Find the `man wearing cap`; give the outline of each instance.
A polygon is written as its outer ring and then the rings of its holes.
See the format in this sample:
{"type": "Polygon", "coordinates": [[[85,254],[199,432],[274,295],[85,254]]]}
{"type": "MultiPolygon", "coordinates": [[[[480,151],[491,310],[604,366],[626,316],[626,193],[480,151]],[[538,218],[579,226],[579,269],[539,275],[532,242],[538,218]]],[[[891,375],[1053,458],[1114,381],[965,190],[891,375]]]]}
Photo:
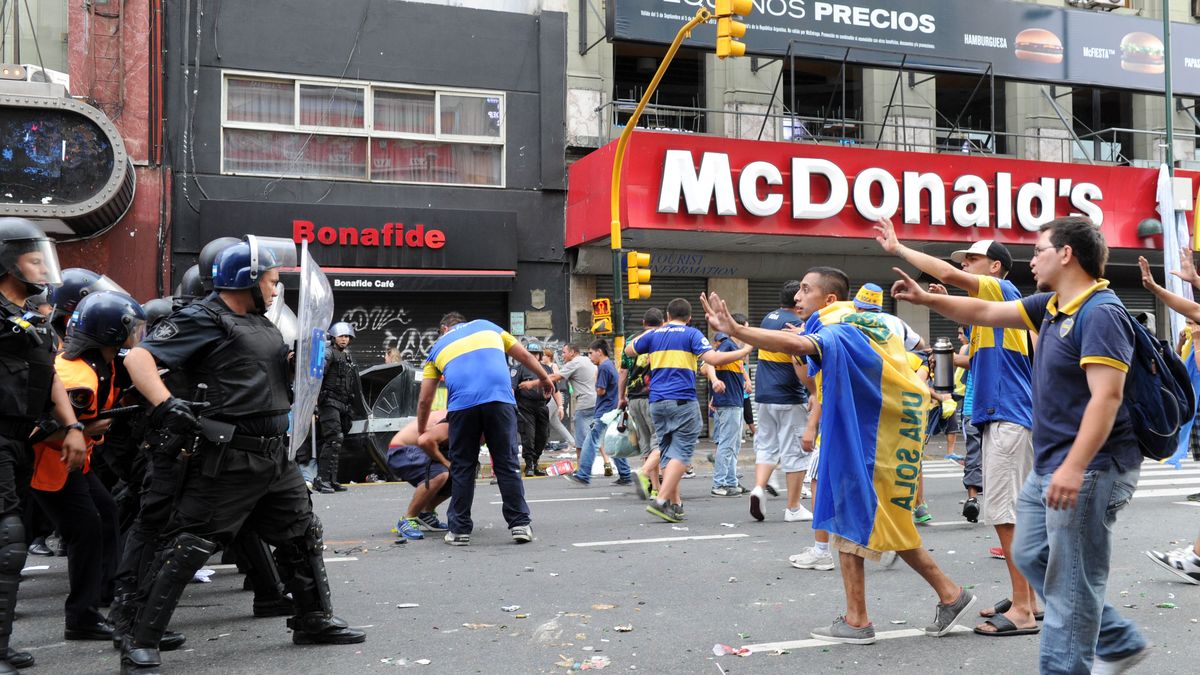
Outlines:
{"type": "MultiPolygon", "coordinates": [[[[997,635],[1036,628],[1034,616],[1036,600],[1031,586],[1012,562],[1012,544],[1015,528],[1017,498],[1033,466],[1030,340],[1026,330],[972,325],[970,332],[969,358],[974,384],[971,421],[982,433],[983,476],[985,500],[983,518],[996,529],[1007,562],[1013,595],[997,603],[995,608],[980,613],[989,620],[976,631],[986,635],[997,635]]],[[[1021,293],[1006,278],[1012,266],[1012,256],[1004,245],[992,240],[976,241],[969,248],[953,252],[951,258],[961,269],[935,257],[911,249],[899,242],[890,219],[884,218],[876,226],[877,240],[885,250],[942,282],[965,290],[971,297],[998,302],[1021,300],[1021,293]]],[[[964,516],[970,517],[966,509],[972,505],[969,500],[964,506],[964,516]]]]}
{"type": "Polygon", "coordinates": [[[865,283],[858,291],[853,302],[856,309],[867,312],[878,313],[880,317],[894,334],[901,336],[906,351],[919,351],[925,349],[926,344],[923,338],[910,326],[897,316],[882,311],[883,293],[882,288],[874,283],[865,283]]]}
{"type": "MultiPolygon", "coordinates": [[[[549,409],[546,404],[547,399],[541,388],[539,375],[523,364],[519,364],[513,378],[513,384],[517,402],[518,426],[525,466],[524,477],[545,476],[545,472],[539,470],[538,461],[548,441],[549,423],[549,409]]],[[[525,346],[529,353],[540,359],[544,348],[536,341],[530,341],[525,346]]]]}

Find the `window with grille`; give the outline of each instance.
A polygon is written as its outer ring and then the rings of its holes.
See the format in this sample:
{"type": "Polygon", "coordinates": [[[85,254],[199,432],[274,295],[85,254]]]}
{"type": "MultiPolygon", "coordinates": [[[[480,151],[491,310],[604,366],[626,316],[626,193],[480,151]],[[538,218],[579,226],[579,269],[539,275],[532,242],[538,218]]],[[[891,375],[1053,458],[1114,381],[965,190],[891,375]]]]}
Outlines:
{"type": "Polygon", "coordinates": [[[383,182],[504,187],[505,96],[502,92],[432,89],[370,82],[279,77],[227,71],[223,77],[222,173],[383,182]]]}

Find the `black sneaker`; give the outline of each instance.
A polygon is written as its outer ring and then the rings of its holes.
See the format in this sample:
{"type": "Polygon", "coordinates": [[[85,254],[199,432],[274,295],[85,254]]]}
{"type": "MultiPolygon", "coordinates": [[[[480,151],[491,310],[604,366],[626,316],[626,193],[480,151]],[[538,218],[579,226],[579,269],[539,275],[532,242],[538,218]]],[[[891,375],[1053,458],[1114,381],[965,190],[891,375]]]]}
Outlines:
{"type": "Polygon", "coordinates": [[[45,556],[50,557],[54,556],[54,552],[47,547],[44,537],[38,537],[28,546],[28,553],[31,555],[45,556]]]}
{"type": "Polygon", "coordinates": [[[962,513],[968,522],[973,523],[977,523],[980,512],[980,507],[977,498],[971,497],[964,502],[962,513]]]}
{"type": "Polygon", "coordinates": [[[312,482],[312,491],[316,493],[325,494],[332,494],[336,491],[333,486],[320,477],[315,477],[312,482]]]}
{"type": "Polygon", "coordinates": [[[681,513],[676,511],[677,507],[667,502],[660,502],[656,500],[652,500],[646,510],[650,513],[668,522],[675,523],[680,522],[681,518],[681,513]]]}
{"type": "Polygon", "coordinates": [[[620,477],[612,482],[613,485],[622,486],[632,485],[634,480],[630,477],[620,477]]]}

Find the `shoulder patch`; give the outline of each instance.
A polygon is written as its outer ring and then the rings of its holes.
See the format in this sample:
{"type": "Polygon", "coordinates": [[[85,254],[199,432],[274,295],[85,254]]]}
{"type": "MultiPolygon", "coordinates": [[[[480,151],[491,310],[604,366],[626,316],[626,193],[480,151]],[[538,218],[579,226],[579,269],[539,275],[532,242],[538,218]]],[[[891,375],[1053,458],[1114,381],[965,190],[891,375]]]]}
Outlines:
{"type": "Polygon", "coordinates": [[[179,332],[178,326],[172,321],[168,319],[163,319],[155,327],[150,336],[152,339],[161,340],[169,339],[177,335],[179,332]]]}

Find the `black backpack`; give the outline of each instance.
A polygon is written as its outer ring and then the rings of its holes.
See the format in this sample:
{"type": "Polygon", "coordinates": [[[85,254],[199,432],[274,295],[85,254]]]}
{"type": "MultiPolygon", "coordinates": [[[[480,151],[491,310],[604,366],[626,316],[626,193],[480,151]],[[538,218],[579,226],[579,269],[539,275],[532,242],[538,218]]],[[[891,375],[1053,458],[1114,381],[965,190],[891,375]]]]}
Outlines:
{"type": "Polygon", "coordinates": [[[1134,334],[1134,353],[1125,384],[1123,407],[1128,411],[1141,453],[1146,458],[1158,461],[1171,457],[1178,448],[1180,428],[1196,415],[1196,396],[1185,365],[1168,343],[1155,337],[1146,327],[1132,317],[1115,293],[1106,289],[1095,293],[1081,306],[1075,320],[1082,323],[1084,308],[1112,303],[1121,306],[1134,334]]]}

